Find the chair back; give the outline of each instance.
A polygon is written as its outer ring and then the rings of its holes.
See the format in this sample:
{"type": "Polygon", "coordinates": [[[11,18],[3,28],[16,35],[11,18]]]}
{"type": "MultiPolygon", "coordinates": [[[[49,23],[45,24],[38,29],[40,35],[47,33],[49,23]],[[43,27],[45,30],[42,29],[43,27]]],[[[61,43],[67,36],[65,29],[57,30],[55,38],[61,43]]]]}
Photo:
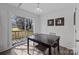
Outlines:
{"type": "Polygon", "coordinates": [[[52,35],[56,35],[56,33],[49,32],[51,33],[48,34],[52,35]]]}

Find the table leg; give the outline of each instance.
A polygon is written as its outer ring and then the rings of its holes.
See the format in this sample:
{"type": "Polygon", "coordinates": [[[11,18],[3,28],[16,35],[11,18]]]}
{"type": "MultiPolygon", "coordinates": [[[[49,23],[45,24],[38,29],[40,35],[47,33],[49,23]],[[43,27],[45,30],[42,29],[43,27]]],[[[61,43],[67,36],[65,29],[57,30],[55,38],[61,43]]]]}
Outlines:
{"type": "Polygon", "coordinates": [[[60,54],[59,43],[59,39],[58,42],[58,53],[60,54]]]}
{"type": "Polygon", "coordinates": [[[29,37],[27,40],[27,52],[29,55],[29,37]]]}
{"type": "Polygon", "coordinates": [[[51,45],[49,48],[49,55],[51,55],[51,45]]]}

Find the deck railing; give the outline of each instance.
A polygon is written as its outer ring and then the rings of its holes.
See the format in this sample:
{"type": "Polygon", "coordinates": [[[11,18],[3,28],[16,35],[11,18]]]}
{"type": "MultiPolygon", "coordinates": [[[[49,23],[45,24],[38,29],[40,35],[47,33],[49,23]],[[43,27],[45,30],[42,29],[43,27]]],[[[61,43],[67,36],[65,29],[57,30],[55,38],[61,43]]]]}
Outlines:
{"type": "Polygon", "coordinates": [[[14,40],[23,38],[28,35],[31,35],[32,33],[32,31],[12,31],[12,39],[14,40]]]}

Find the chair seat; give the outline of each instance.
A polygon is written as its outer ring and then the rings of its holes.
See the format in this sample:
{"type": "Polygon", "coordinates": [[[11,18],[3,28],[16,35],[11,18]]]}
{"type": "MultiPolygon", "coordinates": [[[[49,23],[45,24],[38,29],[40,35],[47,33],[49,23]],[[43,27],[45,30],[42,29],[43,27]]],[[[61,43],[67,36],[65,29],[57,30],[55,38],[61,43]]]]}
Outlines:
{"type": "Polygon", "coordinates": [[[39,44],[35,46],[35,48],[41,51],[47,51],[45,50],[49,47],[47,47],[39,44]]]}
{"type": "Polygon", "coordinates": [[[55,48],[58,46],[58,43],[54,43],[52,47],[55,48]]]}

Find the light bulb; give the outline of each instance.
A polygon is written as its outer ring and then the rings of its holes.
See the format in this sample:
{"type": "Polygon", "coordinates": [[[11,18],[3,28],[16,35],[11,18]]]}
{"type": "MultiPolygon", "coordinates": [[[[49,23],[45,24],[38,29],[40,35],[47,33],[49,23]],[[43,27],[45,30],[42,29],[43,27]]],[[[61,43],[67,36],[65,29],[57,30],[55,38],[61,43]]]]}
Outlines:
{"type": "Polygon", "coordinates": [[[36,8],[36,12],[39,14],[43,11],[39,8],[36,8]]]}

